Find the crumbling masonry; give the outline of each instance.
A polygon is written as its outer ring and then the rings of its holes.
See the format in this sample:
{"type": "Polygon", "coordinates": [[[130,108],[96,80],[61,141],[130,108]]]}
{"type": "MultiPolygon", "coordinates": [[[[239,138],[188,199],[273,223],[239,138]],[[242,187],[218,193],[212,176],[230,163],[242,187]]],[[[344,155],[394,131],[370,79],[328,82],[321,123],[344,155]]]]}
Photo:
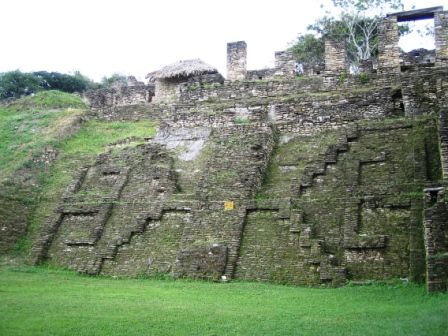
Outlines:
{"type": "Polygon", "coordinates": [[[409,12],[393,14],[384,19],[381,28],[378,70],[361,75],[339,76],[348,70],[345,54],[330,41],[326,43],[326,67],[322,74],[295,79],[292,54],[285,52],[277,53],[275,69],[246,71],[246,42],[228,43],[228,76],[224,83],[204,83],[192,77],[180,82],[169,103],[150,102],[155,88],[144,86],[108,94],[96,92],[90,94],[91,109],[88,117],[104,120],[157,120],[161,126],[156,137],[141,145],[116,149],[100,155],[94,165],[80,168],[55,212],[34,244],[31,257],[34,263],[47,261],[86,273],[129,276],[166,274],[216,280],[241,279],[310,285],[340,285],[349,280],[358,281],[398,277],[420,282],[426,278],[429,291],[446,290],[448,273],[447,183],[448,171],[448,13],[437,8],[415,11],[412,18],[431,16],[436,22],[435,63],[409,65],[400,69],[397,22],[409,18],[409,12]]]}

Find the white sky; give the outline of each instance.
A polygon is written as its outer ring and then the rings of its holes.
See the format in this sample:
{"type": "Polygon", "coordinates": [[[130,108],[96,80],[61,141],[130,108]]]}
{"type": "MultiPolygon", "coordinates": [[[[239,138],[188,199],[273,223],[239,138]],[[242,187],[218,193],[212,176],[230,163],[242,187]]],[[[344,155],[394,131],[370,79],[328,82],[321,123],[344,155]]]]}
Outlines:
{"type": "MultiPolygon", "coordinates": [[[[319,4],[330,0],[260,0],[256,1],[230,0],[81,0],[1,0],[0,5],[0,72],[19,69],[23,71],[36,71],[40,70],[66,72],[79,71],[97,81],[116,72],[135,76],[142,81],[147,72],[156,70],[167,64],[183,59],[199,58],[216,67],[226,76],[226,42],[245,40],[248,45],[248,69],[259,69],[273,65],[274,51],[287,49],[288,45],[298,34],[306,31],[306,26],[324,14],[319,4]]],[[[421,8],[442,5],[448,11],[448,0],[403,0],[406,11],[412,7],[421,8]]],[[[414,41],[412,49],[425,46],[414,41]]]]}

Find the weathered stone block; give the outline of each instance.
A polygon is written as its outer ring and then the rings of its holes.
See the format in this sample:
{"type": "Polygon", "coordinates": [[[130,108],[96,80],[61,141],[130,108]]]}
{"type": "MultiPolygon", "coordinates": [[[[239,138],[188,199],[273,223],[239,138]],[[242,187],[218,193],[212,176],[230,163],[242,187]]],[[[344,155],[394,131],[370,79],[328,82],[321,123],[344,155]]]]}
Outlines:
{"type": "Polygon", "coordinates": [[[181,277],[185,276],[202,279],[213,280],[220,280],[224,273],[227,261],[227,257],[228,251],[227,246],[220,244],[214,244],[210,246],[201,247],[190,249],[184,249],[180,250],[176,261],[174,273],[176,277],[181,277]]]}

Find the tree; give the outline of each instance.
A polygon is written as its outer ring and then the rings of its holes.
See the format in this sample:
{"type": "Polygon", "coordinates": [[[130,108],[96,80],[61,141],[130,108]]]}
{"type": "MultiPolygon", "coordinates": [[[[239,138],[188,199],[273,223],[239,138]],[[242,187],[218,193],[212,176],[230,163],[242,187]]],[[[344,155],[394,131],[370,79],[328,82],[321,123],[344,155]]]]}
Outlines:
{"type": "Polygon", "coordinates": [[[389,12],[397,11],[404,9],[401,0],[332,0],[335,8],[340,10],[340,20],[346,29],[346,39],[350,60],[357,65],[360,61],[368,59],[376,55],[378,44],[378,26],[381,19],[389,12]]]}
{"type": "Polygon", "coordinates": [[[2,73],[0,73],[0,99],[3,99],[13,97],[17,98],[35,93],[42,90],[57,90],[70,93],[77,92],[82,92],[90,88],[96,87],[96,85],[88,78],[84,76],[79,72],[75,72],[75,75],[64,74],[57,72],[40,71],[31,73],[23,73],[18,70],[2,73]]]}
{"type": "Polygon", "coordinates": [[[298,60],[302,63],[310,64],[311,66],[321,64],[324,62],[324,50],[325,48],[323,39],[319,38],[312,34],[306,34],[302,35],[299,35],[296,42],[290,49],[294,53],[298,60]]]}
{"type": "MultiPolygon", "coordinates": [[[[306,36],[312,34],[315,40],[321,40],[319,45],[323,45],[323,38],[329,38],[342,41],[345,45],[349,62],[356,67],[362,61],[368,59],[373,58],[377,55],[378,39],[378,28],[380,20],[387,13],[402,10],[403,6],[400,0],[332,0],[333,6],[332,11],[326,11],[326,15],[316,20],[317,21],[306,28],[310,33],[304,35],[300,35],[291,48],[296,54],[299,60],[303,54],[302,50],[311,46],[307,51],[307,58],[319,57],[323,60],[324,57],[320,50],[313,47],[318,43],[315,41],[310,45],[311,38],[306,36]]],[[[408,29],[404,27],[400,32],[404,32],[408,29]]]]}
{"type": "Polygon", "coordinates": [[[39,78],[43,81],[42,85],[44,89],[48,89],[57,90],[70,93],[77,92],[83,92],[88,88],[88,84],[84,78],[78,77],[72,75],[64,74],[57,72],[52,72],[40,71],[32,73],[35,76],[39,78]]]}
{"type": "Polygon", "coordinates": [[[103,77],[101,81],[101,86],[104,87],[109,87],[114,84],[119,82],[124,83],[126,83],[126,76],[123,75],[118,73],[114,73],[109,77],[103,77]]]}
{"type": "Polygon", "coordinates": [[[3,73],[0,73],[0,99],[4,99],[13,97],[18,98],[25,95],[29,95],[38,91],[42,89],[44,82],[43,80],[29,73],[23,73],[17,69],[16,71],[12,71],[3,73]]]}
{"type": "Polygon", "coordinates": [[[78,70],[75,70],[72,76],[77,79],[77,80],[85,83],[86,89],[86,90],[91,89],[97,89],[100,85],[100,84],[95,82],[91,79],[88,77],[84,75],[78,70]]]}

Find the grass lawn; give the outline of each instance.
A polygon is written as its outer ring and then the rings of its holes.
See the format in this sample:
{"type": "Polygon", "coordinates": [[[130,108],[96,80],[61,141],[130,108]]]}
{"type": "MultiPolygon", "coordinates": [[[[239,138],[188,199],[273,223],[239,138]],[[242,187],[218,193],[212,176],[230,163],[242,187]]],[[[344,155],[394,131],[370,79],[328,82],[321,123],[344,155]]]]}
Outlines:
{"type": "Polygon", "coordinates": [[[373,285],[361,287],[350,286],[336,289],[319,289],[244,282],[218,283],[179,280],[133,279],[120,279],[81,276],[67,271],[50,270],[43,268],[4,268],[0,268],[0,335],[448,335],[448,294],[426,295],[424,287],[411,285],[373,285]]]}

